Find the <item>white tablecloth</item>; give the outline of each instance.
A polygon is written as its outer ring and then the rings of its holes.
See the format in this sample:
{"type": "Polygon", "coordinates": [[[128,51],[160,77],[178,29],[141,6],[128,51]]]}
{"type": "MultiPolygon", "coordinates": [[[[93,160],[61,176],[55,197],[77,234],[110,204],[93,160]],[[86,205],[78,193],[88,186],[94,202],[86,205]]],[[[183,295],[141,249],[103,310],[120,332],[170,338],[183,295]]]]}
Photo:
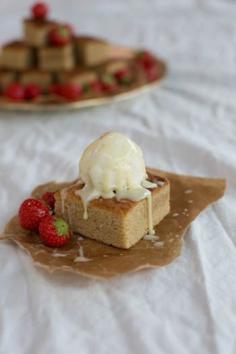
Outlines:
{"type": "MultiPolygon", "coordinates": [[[[69,180],[77,177],[80,154],[89,142],[105,131],[114,130],[127,134],[143,148],[147,165],[179,173],[228,178],[228,189],[224,198],[206,211],[193,223],[187,233],[182,255],[172,264],[166,267],[124,276],[107,281],[97,281],[67,274],[50,275],[39,269],[34,268],[30,259],[19,249],[8,243],[0,243],[0,354],[97,353],[180,354],[236,354],[236,236],[235,200],[236,174],[236,21],[236,1],[222,0],[159,0],[94,1],[55,0],[50,2],[54,16],[75,23],[77,30],[93,33],[126,45],[146,47],[154,51],[169,62],[169,75],[161,88],[127,102],[83,111],[49,114],[32,114],[0,113],[0,167],[1,229],[35,185],[51,180],[69,180]]],[[[11,38],[20,32],[20,20],[27,12],[30,1],[0,0],[0,42],[11,38]]]]}

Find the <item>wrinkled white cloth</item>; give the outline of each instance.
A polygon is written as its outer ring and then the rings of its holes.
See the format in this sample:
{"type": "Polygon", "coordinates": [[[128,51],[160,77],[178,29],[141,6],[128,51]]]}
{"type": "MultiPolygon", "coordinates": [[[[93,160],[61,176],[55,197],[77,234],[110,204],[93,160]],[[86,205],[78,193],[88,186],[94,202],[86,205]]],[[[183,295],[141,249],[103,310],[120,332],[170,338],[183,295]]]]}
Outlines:
{"type": "MultiPolygon", "coordinates": [[[[36,114],[0,113],[0,189],[1,211],[0,226],[2,230],[9,217],[16,212],[20,203],[36,185],[51,180],[65,181],[75,178],[78,173],[78,160],[85,146],[103,132],[113,130],[127,134],[143,148],[147,165],[179,173],[215,177],[226,177],[228,181],[227,193],[224,198],[201,214],[193,223],[187,233],[182,255],[169,266],[115,278],[108,281],[96,281],[69,274],[59,274],[51,275],[42,270],[34,268],[29,257],[16,247],[7,243],[0,243],[0,354],[76,354],[105,353],[124,354],[232,354],[236,353],[236,220],[235,216],[236,176],[236,2],[228,0],[142,0],[98,1],[50,0],[53,16],[74,23],[77,30],[99,35],[126,45],[149,48],[169,62],[169,75],[161,87],[130,101],[82,111],[46,114],[36,114]]],[[[0,42],[19,34],[22,17],[26,15],[32,0],[0,0],[0,42]]]]}

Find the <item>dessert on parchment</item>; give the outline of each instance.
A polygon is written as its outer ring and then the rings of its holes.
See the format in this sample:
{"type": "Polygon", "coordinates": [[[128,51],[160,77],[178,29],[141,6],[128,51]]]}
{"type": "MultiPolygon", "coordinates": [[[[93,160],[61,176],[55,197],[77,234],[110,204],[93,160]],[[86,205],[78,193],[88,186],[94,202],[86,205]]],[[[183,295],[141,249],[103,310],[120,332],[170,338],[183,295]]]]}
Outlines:
{"type": "Polygon", "coordinates": [[[55,214],[67,221],[72,231],[107,244],[126,249],[132,246],[148,233],[154,234],[154,228],[168,213],[170,209],[170,186],[167,179],[147,174],[142,151],[134,142],[124,135],[117,133],[106,133],[88,146],[82,155],[79,166],[79,179],[75,184],[55,193],[55,214]]]}
{"type": "Polygon", "coordinates": [[[106,278],[132,271],[153,267],[163,266],[171,262],[180,255],[185,231],[198,214],[209,205],[223,196],[225,188],[225,180],[178,175],[153,169],[146,169],[141,149],[133,142],[125,136],[118,133],[109,133],[102,136],[87,147],[81,157],[79,168],[79,176],[75,181],[63,183],[50,182],[37,187],[32,193],[31,197],[27,199],[21,204],[18,215],[12,218],[8,223],[0,239],[13,241],[30,255],[35,264],[51,272],[57,270],[74,272],[91,277],[99,277],[106,278]]]}
{"type": "Polygon", "coordinates": [[[29,102],[45,104],[56,103],[62,103],[74,101],[108,97],[131,91],[157,81],[165,74],[165,64],[156,58],[153,54],[143,50],[137,50],[115,45],[103,39],[82,34],[77,35],[71,25],[48,19],[49,8],[46,3],[41,2],[33,5],[31,9],[31,15],[23,21],[23,39],[12,41],[2,46],[0,57],[0,103],[11,101],[22,103],[29,102]]]}

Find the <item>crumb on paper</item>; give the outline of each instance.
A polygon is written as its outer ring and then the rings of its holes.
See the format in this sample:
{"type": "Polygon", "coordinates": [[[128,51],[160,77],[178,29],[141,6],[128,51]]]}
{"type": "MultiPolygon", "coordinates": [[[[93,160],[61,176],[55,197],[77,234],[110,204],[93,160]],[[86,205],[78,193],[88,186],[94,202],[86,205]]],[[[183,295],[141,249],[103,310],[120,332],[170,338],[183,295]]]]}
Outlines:
{"type": "Polygon", "coordinates": [[[191,203],[189,204],[193,203],[193,200],[188,200],[188,203],[191,203]]]}
{"type": "Polygon", "coordinates": [[[179,213],[173,213],[172,216],[175,217],[179,216],[179,213]]]}
{"type": "Polygon", "coordinates": [[[40,250],[35,253],[35,255],[37,255],[46,251],[42,250],[40,250]]]}
{"type": "Polygon", "coordinates": [[[74,260],[74,262],[87,262],[92,260],[83,256],[81,257],[82,256],[77,256],[74,260]]]}
{"type": "Polygon", "coordinates": [[[188,189],[183,192],[186,194],[191,194],[193,192],[192,189],[188,189]]]}
{"type": "Polygon", "coordinates": [[[158,241],[154,243],[155,248],[156,247],[160,247],[164,246],[164,241],[158,241]]]}
{"type": "Polygon", "coordinates": [[[60,253],[54,252],[53,251],[52,256],[57,257],[65,257],[68,255],[66,254],[60,253]]]}

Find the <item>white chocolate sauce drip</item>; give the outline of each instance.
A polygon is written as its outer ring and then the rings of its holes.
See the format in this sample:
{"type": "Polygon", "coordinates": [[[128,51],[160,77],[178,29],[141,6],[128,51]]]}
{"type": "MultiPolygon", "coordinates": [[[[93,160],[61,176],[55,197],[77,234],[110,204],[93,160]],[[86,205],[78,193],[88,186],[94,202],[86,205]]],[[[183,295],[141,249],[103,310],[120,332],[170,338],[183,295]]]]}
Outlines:
{"type": "Polygon", "coordinates": [[[83,248],[81,245],[79,248],[79,256],[77,256],[74,260],[74,262],[87,262],[92,260],[84,256],[84,253],[83,248]]]}
{"type": "Polygon", "coordinates": [[[125,199],[133,201],[139,201],[146,198],[147,200],[148,225],[148,235],[154,235],[155,233],[153,226],[152,203],[152,194],[147,188],[151,189],[156,188],[156,184],[149,181],[145,180],[141,186],[135,188],[122,190],[116,192],[114,191],[103,191],[102,193],[92,188],[94,187],[87,185],[83,189],[75,191],[75,195],[80,196],[82,200],[84,209],[84,213],[83,218],[88,220],[88,205],[91,200],[97,199],[101,197],[105,199],[115,198],[119,201],[125,199]]]}

